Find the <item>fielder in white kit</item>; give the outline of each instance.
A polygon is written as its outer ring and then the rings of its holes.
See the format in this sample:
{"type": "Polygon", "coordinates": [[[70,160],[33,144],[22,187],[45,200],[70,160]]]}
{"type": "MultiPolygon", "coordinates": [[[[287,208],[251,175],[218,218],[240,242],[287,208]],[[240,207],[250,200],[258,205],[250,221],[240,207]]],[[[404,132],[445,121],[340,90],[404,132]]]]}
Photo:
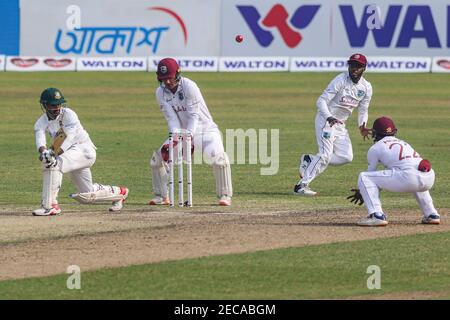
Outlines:
{"type": "Polygon", "coordinates": [[[315,156],[311,154],[304,154],[301,156],[299,169],[300,179],[294,188],[294,194],[302,196],[314,196],[318,193],[309,188],[309,184],[320,174],[326,169],[329,164],[334,165],[341,165],[351,162],[353,158],[352,144],[345,126],[345,122],[350,116],[355,108],[358,108],[358,124],[360,132],[364,139],[368,138],[370,131],[366,126],[368,118],[368,110],[372,95],[372,86],[362,75],[365,70],[367,64],[367,60],[365,56],[361,54],[353,54],[348,61],[348,71],[341,74],[334,78],[318,99],[316,105],[318,109],[315,121],[316,135],[316,139],[319,147],[319,151],[315,156]]]}
{"type": "Polygon", "coordinates": [[[368,163],[368,171],[360,173],[358,180],[358,189],[351,189],[356,193],[348,197],[352,202],[361,204],[364,203],[367,208],[369,214],[367,218],[358,222],[358,225],[365,226],[384,226],[388,224],[387,218],[382,209],[379,193],[380,190],[387,190],[393,192],[405,192],[412,193],[417,201],[423,213],[422,223],[427,224],[440,224],[440,217],[434,205],[429,191],[433,186],[435,178],[435,174],[429,161],[423,158],[406,142],[395,137],[397,130],[393,121],[387,117],[382,117],[375,120],[372,130],[375,144],[369,150],[367,155],[368,163]],[[379,163],[384,166],[385,170],[376,170],[379,163]]]}
{"type": "MultiPolygon", "coordinates": [[[[158,63],[156,75],[160,85],[156,91],[156,99],[167,121],[169,133],[182,129],[187,131],[192,137],[194,149],[202,152],[208,159],[212,165],[216,181],[216,190],[219,205],[227,206],[231,205],[232,192],[231,168],[228,156],[225,152],[220,132],[207,107],[199,88],[194,81],[181,76],[181,71],[177,61],[171,58],[165,58],[158,63]]],[[[168,140],[166,140],[160,148],[153,153],[150,162],[152,174],[153,191],[155,196],[148,204],[153,205],[169,205],[168,190],[168,140]]],[[[174,150],[178,149],[174,142],[174,150]]]]}
{"type": "Polygon", "coordinates": [[[40,208],[33,211],[34,216],[50,216],[62,213],[57,200],[64,173],[69,173],[72,181],[79,192],[70,196],[81,203],[87,204],[101,202],[113,202],[109,211],[117,212],[121,210],[129,192],[128,188],[93,183],[90,167],[96,162],[96,148],[86,131],[81,124],[77,115],[74,111],[66,106],[66,101],[60,90],[53,88],[48,88],[41,93],[40,103],[44,113],[36,122],[34,127],[36,144],[42,164],[43,176],[42,202],[40,208]],[[47,131],[53,140],[51,148],[47,149],[46,135],[47,131]]]}

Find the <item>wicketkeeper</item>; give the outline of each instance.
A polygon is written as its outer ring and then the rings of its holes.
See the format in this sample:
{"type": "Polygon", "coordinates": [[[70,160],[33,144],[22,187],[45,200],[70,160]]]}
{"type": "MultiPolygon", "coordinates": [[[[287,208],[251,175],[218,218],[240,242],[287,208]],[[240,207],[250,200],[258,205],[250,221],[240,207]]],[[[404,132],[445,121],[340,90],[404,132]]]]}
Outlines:
{"type": "Polygon", "coordinates": [[[43,181],[42,199],[41,208],[34,210],[32,215],[39,216],[49,216],[62,213],[57,200],[63,174],[69,173],[72,181],[78,190],[78,193],[72,194],[71,197],[83,204],[103,202],[112,202],[112,206],[108,210],[116,212],[121,210],[129,192],[128,188],[100,184],[92,182],[91,168],[96,161],[96,149],[87,132],[81,124],[76,113],[65,105],[66,101],[60,90],[53,88],[47,88],[41,93],[40,103],[44,113],[36,122],[34,128],[35,132],[36,146],[40,155],[39,158],[42,163],[43,181]],[[47,150],[46,133],[47,131],[53,140],[52,146],[47,150]]]}
{"type": "MultiPolygon", "coordinates": [[[[160,84],[156,91],[157,101],[168,123],[168,131],[173,132],[180,129],[185,130],[192,136],[194,149],[206,156],[212,165],[216,181],[216,190],[219,205],[227,206],[231,205],[232,191],[231,169],[229,159],[224,149],[220,132],[210,113],[199,89],[195,82],[180,75],[181,71],[177,61],[171,58],[165,58],[160,61],[157,68],[157,79],[160,84]]],[[[169,205],[168,190],[168,140],[166,140],[160,148],[154,152],[150,160],[153,189],[155,196],[148,204],[152,205],[169,205]]],[[[178,149],[174,143],[174,150],[178,149]]]]}

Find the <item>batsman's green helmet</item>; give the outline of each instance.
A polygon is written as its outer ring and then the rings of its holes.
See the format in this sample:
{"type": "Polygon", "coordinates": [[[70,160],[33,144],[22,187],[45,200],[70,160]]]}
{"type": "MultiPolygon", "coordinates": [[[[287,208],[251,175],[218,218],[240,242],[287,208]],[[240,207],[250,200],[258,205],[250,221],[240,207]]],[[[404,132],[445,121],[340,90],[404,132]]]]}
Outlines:
{"type": "Polygon", "coordinates": [[[40,99],[40,103],[44,105],[59,105],[66,102],[60,90],[55,88],[46,88],[41,94],[40,99]]]}

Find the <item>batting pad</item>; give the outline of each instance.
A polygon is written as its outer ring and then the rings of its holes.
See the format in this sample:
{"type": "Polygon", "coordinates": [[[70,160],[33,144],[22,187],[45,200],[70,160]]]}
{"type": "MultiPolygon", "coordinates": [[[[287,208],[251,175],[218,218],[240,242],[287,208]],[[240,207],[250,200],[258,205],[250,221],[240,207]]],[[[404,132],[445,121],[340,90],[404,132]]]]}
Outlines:
{"type": "Polygon", "coordinates": [[[61,172],[58,167],[47,168],[43,167],[43,178],[42,201],[42,206],[46,209],[50,209],[54,203],[57,203],[57,198],[59,190],[60,189],[63,176],[61,172]]]}
{"type": "Polygon", "coordinates": [[[95,183],[94,188],[96,191],[84,193],[78,193],[72,194],[69,196],[82,204],[104,203],[121,200],[125,197],[120,192],[120,188],[115,186],[103,185],[95,183]]]}
{"type": "Polygon", "coordinates": [[[214,173],[216,181],[216,192],[218,197],[225,196],[232,197],[233,192],[232,190],[231,171],[230,162],[228,157],[226,153],[222,153],[216,157],[216,161],[214,161],[213,166],[214,173]]]}
{"type": "Polygon", "coordinates": [[[99,191],[87,193],[81,193],[71,194],[70,197],[75,200],[82,204],[102,203],[115,201],[123,199],[123,195],[117,194],[113,194],[106,190],[101,190],[99,191]]]}
{"type": "Polygon", "coordinates": [[[168,176],[167,171],[164,166],[163,162],[160,156],[157,152],[154,152],[150,161],[151,170],[152,174],[152,181],[154,194],[161,197],[166,198],[168,193],[168,176]]]}

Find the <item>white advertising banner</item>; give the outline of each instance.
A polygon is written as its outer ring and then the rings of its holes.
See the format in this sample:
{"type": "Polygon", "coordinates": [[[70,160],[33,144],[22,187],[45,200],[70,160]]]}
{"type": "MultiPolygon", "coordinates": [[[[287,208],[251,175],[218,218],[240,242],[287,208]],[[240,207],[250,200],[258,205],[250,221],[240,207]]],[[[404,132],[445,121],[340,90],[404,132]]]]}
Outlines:
{"type": "Polygon", "coordinates": [[[0,72],[4,71],[5,69],[5,57],[4,55],[0,55],[0,72]]]}
{"type": "Polygon", "coordinates": [[[109,58],[97,57],[84,57],[82,58],[77,58],[77,71],[147,71],[147,59],[144,57],[113,57],[109,58]]]}
{"type": "Polygon", "coordinates": [[[409,73],[426,73],[431,71],[431,57],[400,57],[374,57],[368,58],[367,72],[386,72],[390,73],[394,72],[409,73]]]}
{"type": "Polygon", "coordinates": [[[290,65],[290,71],[295,72],[319,72],[340,71],[344,71],[348,69],[347,62],[348,58],[342,57],[304,57],[306,58],[298,57],[292,57],[290,65]]]}
{"type": "Polygon", "coordinates": [[[354,53],[362,53],[368,56],[447,56],[450,49],[450,1],[442,0],[317,0],[300,1],[296,0],[222,0],[221,56],[254,56],[327,57],[348,57],[354,53]],[[234,41],[237,35],[243,35],[243,42],[234,41]]]}
{"type": "Polygon", "coordinates": [[[232,72],[239,72],[243,71],[248,72],[288,71],[289,69],[289,57],[222,57],[219,61],[219,71],[232,72]]]}
{"type": "Polygon", "coordinates": [[[432,63],[432,72],[442,73],[446,73],[450,72],[450,56],[445,56],[447,57],[434,57],[432,63]]]}
{"type": "MultiPolygon", "coordinates": [[[[192,72],[190,71],[201,72],[213,72],[218,71],[218,61],[219,61],[218,57],[171,57],[176,59],[180,67],[182,72],[185,71],[192,72]]],[[[166,57],[152,57],[148,58],[148,71],[156,71],[158,63],[162,59],[166,57]]]]}
{"type": "Polygon", "coordinates": [[[7,56],[6,61],[6,71],[75,71],[76,64],[74,57],[48,57],[26,56],[7,56]]]}
{"type": "Polygon", "coordinates": [[[21,15],[20,20],[20,45],[21,55],[58,55],[111,57],[112,56],[162,56],[166,55],[185,56],[219,56],[220,46],[220,0],[174,0],[170,1],[162,0],[135,0],[131,1],[115,0],[38,0],[20,0],[21,15]]]}
{"type": "MultiPolygon", "coordinates": [[[[367,72],[416,72],[430,72],[431,68],[431,58],[427,57],[393,57],[373,56],[368,58],[367,72]]],[[[311,72],[344,71],[348,69],[347,63],[348,59],[347,57],[331,57],[311,57],[307,58],[296,57],[291,58],[290,71],[295,72],[311,72]]]]}

